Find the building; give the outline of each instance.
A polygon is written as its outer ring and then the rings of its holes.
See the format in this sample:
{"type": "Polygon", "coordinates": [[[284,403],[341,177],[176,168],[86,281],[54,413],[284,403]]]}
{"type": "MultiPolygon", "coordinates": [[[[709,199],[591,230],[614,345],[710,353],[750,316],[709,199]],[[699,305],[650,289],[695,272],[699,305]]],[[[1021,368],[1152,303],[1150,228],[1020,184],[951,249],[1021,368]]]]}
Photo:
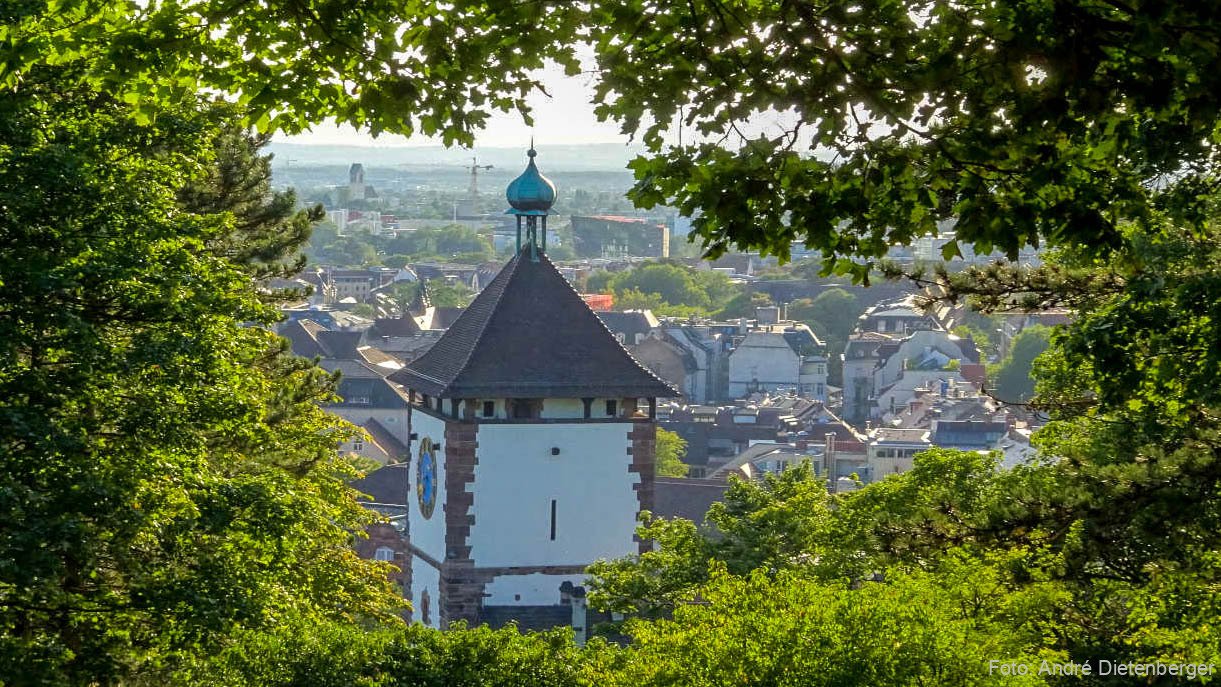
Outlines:
{"type": "Polygon", "coordinates": [[[507,196],[518,224],[520,250],[428,351],[390,378],[408,389],[412,464],[409,479],[414,502],[409,510],[411,598],[418,621],[437,628],[459,620],[496,626],[515,619],[530,627],[571,623],[583,635],[584,570],[595,560],[638,553],[643,545],[634,538],[638,512],[653,507],[656,398],[676,396],[676,391],[635,361],[545,255],[546,215],[555,197],[555,187],[537,171],[531,149],[528,169],[509,186],[507,196]]]}
{"type": "Polygon", "coordinates": [[[668,227],[645,219],[611,215],[572,216],[571,221],[575,251],[578,256],[588,258],[651,257],[669,258],[669,245],[670,231],[668,227]]]}
{"type": "Polygon", "coordinates": [[[410,587],[410,561],[409,538],[406,529],[406,519],[410,506],[408,488],[408,466],[404,464],[383,466],[351,484],[363,496],[364,506],[381,514],[387,520],[366,527],[367,537],[356,540],[355,547],[357,553],[361,558],[391,563],[398,569],[391,574],[391,579],[404,595],[410,587]]]}
{"type": "Polygon", "coordinates": [[[731,398],[740,398],[756,392],[770,392],[785,389],[796,390],[800,396],[822,400],[826,399],[827,362],[824,345],[805,324],[784,321],[773,324],[764,324],[748,332],[729,355],[728,382],[728,393],[731,398]]]}
{"type": "Polygon", "coordinates": [[[915,331],[922,330],[937,330],[942,328],[932,313],[925,312],[920,306],[916,295],[910,294],[903,297],[880,302],[869,308],[859,319],[857,329],[862,332],[876,332],[897,338],[901,338],[915,331]]]}
{"type": "Polygon", "coordinates": [[[869,435],[868,462],[869,481],[878,481],[891,474],[897,474],[911,469],[914,456],[933,447],[930,430],[925,428],[895,428],[883,427],[872,430],[869,435]]]}
{"type": "Polygon", "coordinates": [[[366,185],[364,175],[363,165],[359,163],[354,163],[350,166],[349,173],[349,180],[348,199],[352,201],[357,201],[364,200],[366,196],[366,185]]]}
{"type": "Polygon", "coordinates": [[[841,414],[845,420],[854,423],[862,423],[870,418],[874,391],[873,375],[880,359],[878,352],[883,343],[891,341],[890,337],[876,332],[866,331],[859,331],[850,335],[841,356],[843,385],[841,414]]]}

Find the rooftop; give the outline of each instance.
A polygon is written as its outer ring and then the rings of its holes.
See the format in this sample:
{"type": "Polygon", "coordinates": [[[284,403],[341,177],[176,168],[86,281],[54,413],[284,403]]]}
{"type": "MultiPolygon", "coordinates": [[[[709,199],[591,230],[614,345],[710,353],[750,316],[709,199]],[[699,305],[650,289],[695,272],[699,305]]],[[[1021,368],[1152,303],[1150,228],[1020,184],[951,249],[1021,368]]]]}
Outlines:
{"type": "Polygon", "coordinates": [[[419,392],[437,397],[578,398],[593,396],[632,397],[678,397],[678,391],[639,364],[615,338],[544,253],[532,262],[528,247],[514,257],[449,328],[436,344],[404,369],[391,375],[391,379],[419,392]]]}

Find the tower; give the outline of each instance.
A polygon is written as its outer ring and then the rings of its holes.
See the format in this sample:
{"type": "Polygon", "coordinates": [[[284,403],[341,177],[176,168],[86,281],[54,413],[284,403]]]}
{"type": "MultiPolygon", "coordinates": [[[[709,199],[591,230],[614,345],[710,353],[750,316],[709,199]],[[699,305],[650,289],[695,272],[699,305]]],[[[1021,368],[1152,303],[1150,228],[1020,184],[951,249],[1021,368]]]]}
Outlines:
{"type": "Polygon", "coordinates": [[[349,200],[364,200],[366,195],[366,186],[364,176],[363,164],[358,163],[354,163],[350,166],[349,175],[349,200]]]}
{"type": "Polygon", "coordinates": [[[390,378],[409,389],[413,504],[409,521],[414,619],[439,628],[459,619],[475,623],[529,618],[530,625],[570,623],[573,609],[563,604],[564,591],[582,583],[586,566],[600,558],[613,558],[641,551],[634,534],[638,512],[652,507],[656,398],[675,396],[677,391],[634,361],[545,255],[545,225],[556,187],[538,172],[533,148],[526,171],[509,185],[506,195],[519,224],[519,250],[431,349],[390,378]]]}

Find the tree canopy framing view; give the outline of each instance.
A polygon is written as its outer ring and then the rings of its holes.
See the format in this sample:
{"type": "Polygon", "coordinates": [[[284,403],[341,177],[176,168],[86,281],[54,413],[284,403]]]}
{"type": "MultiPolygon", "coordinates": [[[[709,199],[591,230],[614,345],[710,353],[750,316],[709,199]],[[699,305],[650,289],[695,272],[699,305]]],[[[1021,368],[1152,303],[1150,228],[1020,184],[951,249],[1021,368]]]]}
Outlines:
{"type": "MultiPolygon", "coordinates": [[[[1023,2],[736,0],[630,0],[614,3],[350,0],[168,2],[32,0],[0,7],[0,662],[2,685],[312,685],[1129,684],[1124,678],[992,675],[987,660],[1221,664],[1221,234],[1217,221],[1221,116],[1221,7],[1215,3],[1094,0],[1023,2]],[[653,551],[594,565],[591,603],[627,619],[581,649],[561,632],[521,635],[514,630],[404,628],[383,565],[356,558],[350,544],[371,518],[346,484],[357,472],[333,450],[353,429],[320,411],[336,381],[264,329],[277,315],[255,281],[291,272],[318,213],[270,190],[268,164],[257,151],[270,132],[296,132],[329,119],[372,132],[436,134],[448,144],[470,144],[492,110],[521,112],[548,60],[579,72],[578,45],[592,46],[598,112],[649,148],[631,164],[638,206],[671,205],[694,218],[694,238],[710,258],[732,248],[788,257],[794,242],[822,252],[824,269],[865,281],[878,271],[935,288],[931,299],[967,299],[987,312],[1069,306],[1077,319],[1049,334],[1030,387],[1006,375],[1006,390],[1048,415],[1038,464],[998,471],[991,456],[938,450],[919,455],[913,470],[837,496],[803,467],[756,482],[735,481],[702,528],[689,521],[645,518],[639,533],[653,551]],[[906,272],[877,262],[893,244],[908,244],[948,221],[977,253],[1049,246],[1045,265],[906,272]],[[746,136],[753,116],[779,111],[787,131],[746,136]],[[665,132],[680,119],[689,144],[667,146],[665,132]]],[[[653,272],[714,305],[716,284],[654,266],[620,279],[626,294],[653,272]]],[[[1039,332],[999,366],[1025,365],[1043,343],[1039,332]]],[[[680,474],[682,446],[668,437],[668,474],[680,474]]],[[[805,309],[837,309],[841,294],[805,309]]]]}

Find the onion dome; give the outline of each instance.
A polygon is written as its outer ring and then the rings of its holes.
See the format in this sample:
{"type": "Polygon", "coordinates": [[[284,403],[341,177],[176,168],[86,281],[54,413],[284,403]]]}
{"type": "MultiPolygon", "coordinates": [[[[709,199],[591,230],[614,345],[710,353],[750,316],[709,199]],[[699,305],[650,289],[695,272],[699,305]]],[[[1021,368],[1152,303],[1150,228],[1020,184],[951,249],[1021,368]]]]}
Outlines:
{"type": "Polygon", "coordinates": [[[545,215],[556,199],[556,186],[538,171],[534,161],[537,152],[531,147],[527,153],[530,159],[526,170],[509,184],[506,190],[506,198],[511,207],[510,214],[545,215]]]}

